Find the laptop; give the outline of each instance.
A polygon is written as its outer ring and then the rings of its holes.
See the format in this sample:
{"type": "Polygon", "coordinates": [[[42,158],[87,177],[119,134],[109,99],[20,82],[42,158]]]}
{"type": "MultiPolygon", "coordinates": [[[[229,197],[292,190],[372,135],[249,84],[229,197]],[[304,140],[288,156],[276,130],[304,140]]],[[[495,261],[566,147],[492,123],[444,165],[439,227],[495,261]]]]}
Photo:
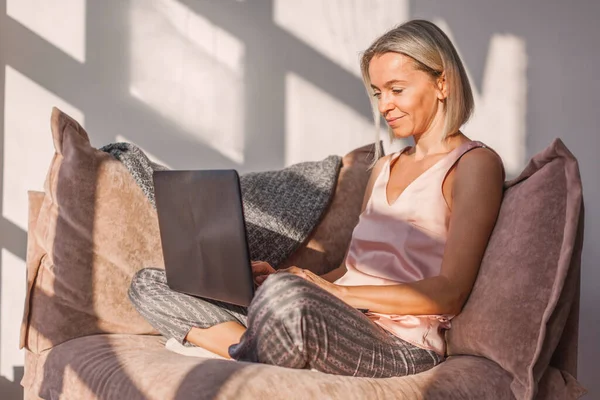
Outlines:
{"type": "Polygon", "coordinates": [[[216,300],[227,303],[247,307],[253,298],[255,289],[249,255],[239,177],[235,170],[213,170],[179,171],[154,171],[153,177],[155,196],[167,283],[172,290],[194,296],[216,300]]]}

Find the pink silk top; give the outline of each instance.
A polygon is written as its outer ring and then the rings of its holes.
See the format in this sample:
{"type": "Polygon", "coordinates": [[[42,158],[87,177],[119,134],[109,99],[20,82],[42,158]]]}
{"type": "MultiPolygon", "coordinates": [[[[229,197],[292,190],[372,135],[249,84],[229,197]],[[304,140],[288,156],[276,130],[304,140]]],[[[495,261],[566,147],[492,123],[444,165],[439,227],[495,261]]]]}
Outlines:
{"type": "MultiPolygon", "coordinates": [[[[390,157],[375,181],[370,198],[354,230],[346,259],[347,272],[334,283],[346,286],[379,285],[391,285],[417,281],[439,275],[449,226],[450,211],[442,192],[442,184],[449,171],[462,155],[474,148],[487,146],[480,142],[471,141],[461,145],[449,153],[415,179],[391,205],[387,200],[386,189],[390,174],[390,163],[404,152],[408,147],[390,157]]],[[[369,311],[366,315],[377,324],[394,335],[421,348],[432,350],[443,356],[445,351],[444,329],[449,329],[452,315],[388,315],[369,311]]]]}

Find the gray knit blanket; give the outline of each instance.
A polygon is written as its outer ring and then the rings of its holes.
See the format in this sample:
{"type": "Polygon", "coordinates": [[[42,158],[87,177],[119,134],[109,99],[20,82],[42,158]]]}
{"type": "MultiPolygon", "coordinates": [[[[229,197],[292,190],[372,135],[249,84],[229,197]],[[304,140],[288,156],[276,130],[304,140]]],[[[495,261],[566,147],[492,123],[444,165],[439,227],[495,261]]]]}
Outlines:
{"type": "MultiPolygon", "coordinates": [[[[307,237],[320,220],[333,195],[341,165],[341,156],[330,156],[321,161],[300,163],[280,170],[242,174],[240,180],[250,256],[252,260],[267,260],[271,265],[276,266],[286,259],[307,237]]],[[[129,171],[152,205],[156,208],[152,176],[154,170],[164,170],[168,168],[150,161],[144,152],[135,145],[128,143],[113,143],[100,148],[122,162],[129,171]]]]}

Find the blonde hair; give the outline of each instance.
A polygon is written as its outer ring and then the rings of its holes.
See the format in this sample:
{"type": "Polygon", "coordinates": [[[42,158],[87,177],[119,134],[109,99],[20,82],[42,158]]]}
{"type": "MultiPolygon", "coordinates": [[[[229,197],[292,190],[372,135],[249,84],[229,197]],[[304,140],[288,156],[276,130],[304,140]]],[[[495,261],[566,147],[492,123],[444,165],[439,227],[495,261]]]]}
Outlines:
{"type": "MultiPolygon", "coordinates": [[[[465,69],[455,48],[444,32],[437,25],[425,20],[411,20],[387,32],[373,42],[369,48],[363,53],[360,64],[363,80],[370,97],[376,130],[376,142],[379,142],[380,122],[380,115],[368,71],[370,61],[375,57],[390,52],[400,53],[413,59],[415,68],[426,72],[435,80],[445,75],[448,95],[444,102],[445,117],[443,139],[457,132],[462,125],[467,122],[473,112],[474,102],[470,84],[465,69]]],[[[380,145],[376,147],[374,164],[381,155],[380,145]]],[[[394,141],[394,135],[389,128],[390,139],[394,141]]]]}

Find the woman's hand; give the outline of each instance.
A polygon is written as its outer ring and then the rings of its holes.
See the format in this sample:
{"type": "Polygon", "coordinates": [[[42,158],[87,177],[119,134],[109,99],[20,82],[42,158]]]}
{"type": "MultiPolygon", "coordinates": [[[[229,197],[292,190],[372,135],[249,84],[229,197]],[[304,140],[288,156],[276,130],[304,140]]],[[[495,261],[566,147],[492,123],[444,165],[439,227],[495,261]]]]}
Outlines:
{"type": "Polygon", "coordinates": [[[269,275],[275,273],[276,271],[268,262],[262,261],[252,261],[251,264],[253,276],[253,279],[256,285],[259,286],[266,280],[269,275]]]}
{"type": "Polygon", "coordinates": [[[278,270],[277,273],[283,272],[287,272],[301,277],[313,283],[337,297],[343,300],[343,294],[342,287],[338,285],[332,283],[313,273],[312,271],[293,266],[286,269],[278,270]]]}

